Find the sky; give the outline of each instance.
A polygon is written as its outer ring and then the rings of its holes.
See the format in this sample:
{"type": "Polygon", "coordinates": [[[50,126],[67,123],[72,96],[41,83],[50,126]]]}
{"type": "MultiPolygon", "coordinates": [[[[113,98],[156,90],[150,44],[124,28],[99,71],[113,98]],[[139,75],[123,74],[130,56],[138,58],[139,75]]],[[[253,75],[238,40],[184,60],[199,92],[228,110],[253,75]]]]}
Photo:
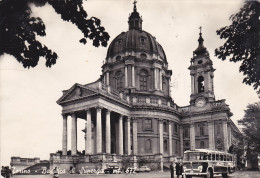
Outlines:
{"type": "MultiPolygon", "coordinates": [[[[46,26],[46,37],[37,38],[58,54],[59,58],[54,66],[50,68],[45,67],[45,59],[41,59],[37,67],[28,69],[24,69],[21,64],[17,62],[15,58],[6,54],[0,57],[0,144],[1,148],[0,159],[0,165],[9,165],[11,156],[17,156],[29,158],[38,157],[42,159],[49,159],[49,154],[61,150],[62,138],[62,123],[61,108],[56,102],[62,95],[62,90],[69,89],[75,83],[86,84],[97,80],[101,73],[101,67],[106,57],[107,47],[92,47],[92,41],[88,41],[87,45],[78,42],[83,36],[79,30],[71,23],[62,21],[50,5],[43,7],[32,7],[33,16],[38,16],[42,18],[46,26]]],[[[180,106],[189,105],[189,98],[191,91],[191,81],[188,69],[193,52],[198,46],[199,29],[201,25],[205,46],[209,52],[213,65],[216,70],[214,74],[214,88],[216,100],[225,99],[233,114],[232,119],[235,123],[242,118],[247,105],[260,100],[252,87],[242,84],[243,76],[239,71],[240,63],[232,63],[228,61],[222,61],[214,56],[214,49],[225,43],[216,34],[217,29],[232,24],[228,17],[238,11],[242,4],[240,0],[164,0],[139,0],[137,4],[137,10],[143,18],[143,30],[151,33],[162,46],[166,54],[169,67],[173,72],[171,83],[171,94],[174,101],[180,106]]],[[[84,8],[90,17],[94,16],[100,18],[102,24],[111,37],[109,43],[120,33],[128,30],[128,18],[133,9],[133,0],[89,0],[84,2],[84,8]]],[[[78,120],[78,150],[84,150],[84,135],[81,131],[84,127],[84,120],[78,120]]],[[[68,147],[70,150],[70,119],[68,119],[68,147]]]]}

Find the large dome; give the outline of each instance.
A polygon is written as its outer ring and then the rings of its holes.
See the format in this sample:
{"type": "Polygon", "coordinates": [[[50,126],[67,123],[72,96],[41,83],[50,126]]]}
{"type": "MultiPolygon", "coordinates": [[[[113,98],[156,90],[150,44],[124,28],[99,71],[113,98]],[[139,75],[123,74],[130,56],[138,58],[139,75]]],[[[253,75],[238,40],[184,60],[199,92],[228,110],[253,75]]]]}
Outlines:
{"type": "Polygon", "coordinates": [[[154,36],[147,32],[142,30],[142,19],[137,11],[136,6],[135,4],[133,11],[129,17],[128,23],[129,25],[129,31],[125,32],[123,32],[116,37],[111,43],[109,46],[107,53],[106,62],[111,63],[109,62],[114,62],[120,60],[129,55],[134,56],[137,58],[146,59],[155,59],[160,60],[167,64],[167,61],[165,53],[162,47],[156,40],[154,36]]]}
{"type": "Polygon", "coordinates": [[[124,32],[123,32],[114,39],[111,43],[108,49],[107,54],[107,61],[110,57],[110,59],[117,58],[117,60],[122,57],[127,56],[130,54],[138,55],[139,54],[141,58],[152,58],[150,59],[156,58],[163,61],[167,63],[167,61],[165,53],[162,47],[151,34],[145,31],[133,29],[128,30],[130,31],[124,32]]]}

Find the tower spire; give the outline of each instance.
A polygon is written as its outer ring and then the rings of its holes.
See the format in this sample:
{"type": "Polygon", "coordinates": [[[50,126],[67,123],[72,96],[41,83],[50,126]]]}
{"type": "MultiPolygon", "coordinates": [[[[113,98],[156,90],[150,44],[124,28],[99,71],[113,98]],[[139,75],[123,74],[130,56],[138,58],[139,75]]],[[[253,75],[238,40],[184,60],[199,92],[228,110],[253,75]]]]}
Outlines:
{"type": "Polygon", "coordinates": [[[200,30],[198,42],[199,42],[198,48],[194,51],[194,54],[198,55],[202,54],[206,52],[206,48],[204,46],[203,42],[204,40],[202,36],[202,28],[200,25],[199,30],[200,30]]]}
{"type": "Polygon", "coordinates": [[[136,30],[142,30],[142,19],[137,11],[137,9],[136,5],[137,1],[135,0],[134,0],[133,5],[134,3],[133,12],[130,14],[128,22],[129,24],[129,30],[135,29],[136,30]]]}
{"type": "Polygon", "coordinates": [[[134,7],[133,11],[136,12],[137,12],[137,8],[136,5],[137,1],[135,0],[134,0],[133,5],[134,3],[134,7]]]}

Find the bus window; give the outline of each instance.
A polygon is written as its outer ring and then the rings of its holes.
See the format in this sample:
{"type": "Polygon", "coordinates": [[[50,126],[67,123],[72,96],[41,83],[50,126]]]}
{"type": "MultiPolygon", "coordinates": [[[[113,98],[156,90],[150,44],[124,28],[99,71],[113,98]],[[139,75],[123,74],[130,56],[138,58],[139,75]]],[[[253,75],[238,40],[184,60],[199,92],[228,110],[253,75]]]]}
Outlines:
{"type": "Polygon", "coordinates": [[[226,161],[226,155],[224,155],[224,161],[226,161]]]}
{"type": "Polygon", "coordinates": [[[232,161],[232,156],[230,156],[230,161],[232,161]]]}
{"type": "Polygon", "coordinates": [[[227,161],[230,161],[230,156],[227,156],[227,161]]]}
{"type": "Polygon", "coordinates": [[[206,152],[203,157],[203,160],[207,160],[208,154],[206,152]]]}
{"type": "Polygon", "coordinates": [[[216,160],[219,161],[219,154],[216,154],[216,160]]]}
{"type": "Polygon", "coordinates": [[[215,160],[215,154],[212,154],[212,160],[215,160]]]}
{"type": "Polygon", "coordinates": [[[220,160],[223,161],[223,155],[220,155],[220,160]]]}
{"type": "Polygon", "coordinates": [[[208,156],[208,160],[211,160],[212,158],[212,154],[209,154],[208,156]]]}

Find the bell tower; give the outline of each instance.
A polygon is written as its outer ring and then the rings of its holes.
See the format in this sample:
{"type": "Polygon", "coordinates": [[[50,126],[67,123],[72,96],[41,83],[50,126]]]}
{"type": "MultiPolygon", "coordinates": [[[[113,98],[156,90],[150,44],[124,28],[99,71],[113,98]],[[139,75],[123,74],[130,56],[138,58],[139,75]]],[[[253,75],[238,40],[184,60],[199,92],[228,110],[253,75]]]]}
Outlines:
{"type": "Polygon", "coordinates": [[[197,48],[193,53],[193,57],[191,59],[189,68],[191,77],[191,87],[190,104],[196,104],[196,106],[201,107],[207,103],[205,102],[211,102],[215,101],[214,90],[213,81],[215,68],[214,70],[213,65],[208,52],[203,43],[204,39],[202,38],[201,27],[200,28],[199,38],[198,40],[199,44],[197,48]]]}

